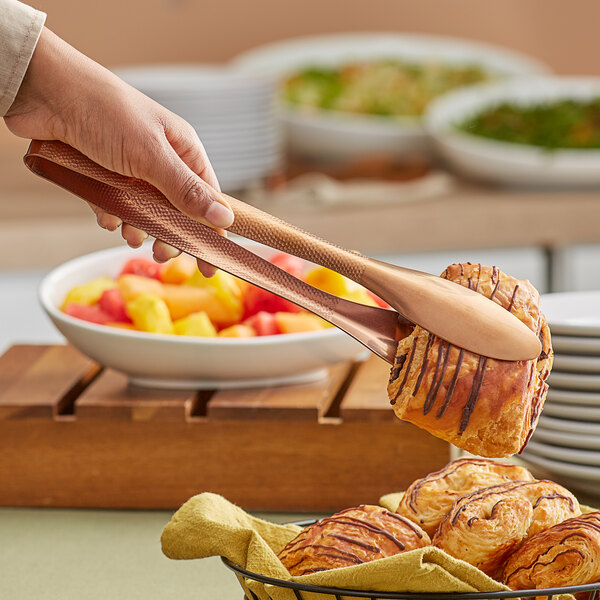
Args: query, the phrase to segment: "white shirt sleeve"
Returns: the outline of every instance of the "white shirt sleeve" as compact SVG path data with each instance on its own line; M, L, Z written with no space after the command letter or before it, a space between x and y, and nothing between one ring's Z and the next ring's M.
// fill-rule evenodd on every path
M18 91L25 74L45 21L46 17L45 13L36 10L16 0L0 0L0 117L4 116L12 104Z

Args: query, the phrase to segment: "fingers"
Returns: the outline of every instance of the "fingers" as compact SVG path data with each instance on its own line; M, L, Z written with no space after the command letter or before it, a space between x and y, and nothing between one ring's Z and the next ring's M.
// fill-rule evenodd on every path
M216 184L216 178L201 146L197 147L194 143L192 148L183 153L184 158L180 157L176 150L169 141L165 140L165 147L161 148L147 179L164 194L175 207L188 216L212 227L225 229L233 223L234 217L230 207L217 190L202 179L198 172ZM194 170L186 164L185 159L194 166Z
M130 247L138 249L148 237L147 233L128 224L123 224L120 218L109 214L93 204L88 203L90 207L96 215L97 221L99 226L110 231L116 231L120 226L122 236ZM159 240L155 240L153 244L153 257L156 262L163 263L181 254L180 250L169 245ZM208 277L213 275L215 271L214 267L206 263L202 262L203 268L199 269Z
M198 268L202 274L206 277L211 277L217 272L217 268L210 264L204 261L197 259Z
M212 187L220 192L220 186L216 175L211 164L205 149L193 127L187 123L180 123L178 128L172 124L165 128L165 134L174 151L189 168Z
M132 226L126 223L124 223L121 228L121 234L130 247L135 248L139 248L148 237L147 233Z
M155 240L153 244L153 256L155 261L161 263L167 262L167 261L180 255L182 251L159 240Z
M116 231L120 227L122 223L121 219L113 215L108 214L103 210L93 204L88 202L88 204L94 213L95 213L97 222L100 227L106 229L110 231Z

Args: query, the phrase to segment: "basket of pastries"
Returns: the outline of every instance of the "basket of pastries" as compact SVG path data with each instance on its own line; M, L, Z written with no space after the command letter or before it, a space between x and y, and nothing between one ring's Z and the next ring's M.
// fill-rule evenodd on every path
M462 458L449 463L446 467L412 483L405 491L384 496L377 505L363 505L342 510L318 521L296 524L278 525L253 517L217 494L205 493L192 497L175 514L161 536L163 551L170 559L187 559L221 556L226 566L235 572L248 600L305 600L353 597L384 598L446 598L450 600L495 598L548 597L576 594L577 600L592 599L600 588L600 512L581 505L569 490L550 480L537 480L525 467L483 458Z

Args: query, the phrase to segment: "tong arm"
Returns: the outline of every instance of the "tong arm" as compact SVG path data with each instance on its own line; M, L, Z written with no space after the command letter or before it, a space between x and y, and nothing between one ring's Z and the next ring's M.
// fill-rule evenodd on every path
M151 185L140 180L126 177L104 169L65 144L57 142L40 142L34 141L24 159L26 164L34 173L55 183L84 199L89 201L126 222L183 251L251 283L289 300L318 315L346 332L388 362L393 363L398 339L405 335L410 324L395 311L358 304L329 294L311 286L229 239L178 211Z

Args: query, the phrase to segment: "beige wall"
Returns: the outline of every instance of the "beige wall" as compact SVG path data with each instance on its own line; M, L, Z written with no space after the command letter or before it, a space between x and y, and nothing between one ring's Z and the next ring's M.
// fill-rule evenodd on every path
M385 30L447 34L502 44L531 54L546 61L558 72L576 74L587 73L600 75L600 0L362 0L160 0L31 0L32 4L48 13L48 25L68 41L99 61L110 66L136 62L159 61L221 61L255 45L292 36L339 31Z

